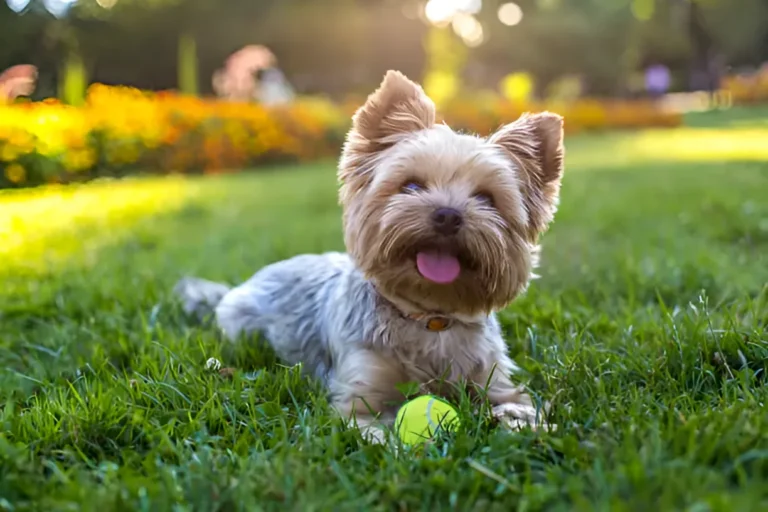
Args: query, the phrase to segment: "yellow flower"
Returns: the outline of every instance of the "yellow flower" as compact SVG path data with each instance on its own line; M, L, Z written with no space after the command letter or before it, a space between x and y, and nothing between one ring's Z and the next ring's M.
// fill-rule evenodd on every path
M83 171L83 170L87 169L93 165L95 161L95 156L92 149L88 148L82 148L80 149L74 149L66 153L63 158L65 167L68 171L73 172Z
M69 173L85 170L95 165L98 154L105 158L107 166L155 168L159 170L232 169L254 165L275 154L310 160L338 152L351 115L364 98L359 98L348 104L337 104L327 99L302 97L289 105L270 107L258 104L179 96L172 93L151 93L128 87L118 87L96 84L89 87L86 105L73 108L51 100L23 105L0 105L0 161L17 165L6 167L6 175L19 180L31 179L18 164L20 156L36 153L62 165ZM464 130L486 135L503 123L511 122L525 111L555 110L565 115L567 132L623 127L676 126L682 122L679 114L668 112L649 102L616 100L606 101L584 98L556 103L538 103L531 96L527 79L523 75L508 77L505 97L496 90L444 102L440 120ZM753 85L734 78L724 84L725 90L733 90L734 98L768 95L767 75Z
M0 161L10 162L16 160L21 153L20 148L11 144L3 144L0 148Z
M17 163L12 163L6 167L5 171L5 175L8 180L13 183L16 184L22 183L26 178L26 169L21 165Z

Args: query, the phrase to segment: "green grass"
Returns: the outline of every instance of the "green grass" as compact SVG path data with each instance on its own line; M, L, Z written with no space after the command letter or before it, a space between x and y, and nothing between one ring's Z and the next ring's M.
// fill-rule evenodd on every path
M0 194L0 492L0 510L509 510L756 510L768 507L768 199L768 125L757 115L742 123L698 116L690 129L570 138L561 207L552 230L545 236L541 279L501 315L510 346L536 396L553 401L556 433L507 433L463 407L463 429L421 452L368 445L332 415L318 385L279 363L268 350L255 344L228 348L212 330L186 322L171 299L169 289L183 272L237 282L263 265L302 252L342 249L333 163L253 174L190 180L138 180ZM204 367L211 356L238 370L231 380Z

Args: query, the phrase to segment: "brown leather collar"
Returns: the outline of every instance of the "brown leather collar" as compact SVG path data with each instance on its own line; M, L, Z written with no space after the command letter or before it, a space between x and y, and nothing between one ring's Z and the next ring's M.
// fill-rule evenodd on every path
M455 321L452 317L436 313L424 313L420 312L407 314L402 311L398 306L388 299L378 290L376 286L371 283L379 298L387 303L404 318L417 322L422 324L425 329L431 332L440 332L448 330L454 325Z

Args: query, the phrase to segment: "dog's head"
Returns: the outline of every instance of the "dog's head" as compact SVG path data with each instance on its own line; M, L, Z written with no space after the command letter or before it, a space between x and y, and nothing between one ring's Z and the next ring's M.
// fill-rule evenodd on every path
M339 166L340 198L343 208L346 248L363 271L386 296L406 302L425 311L472 315L502 308L526 288L537 260L537 239L553 219L557 206L563 167L563 124L561 116L549 113L525 115L486 138L460 134L435 121L435 106L422 89L399 72L389 71L380 86L354 116Z

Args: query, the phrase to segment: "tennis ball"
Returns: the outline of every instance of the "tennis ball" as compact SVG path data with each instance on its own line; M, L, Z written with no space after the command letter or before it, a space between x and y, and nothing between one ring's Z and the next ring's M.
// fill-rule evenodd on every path
M448 403L430 395L423 395L403 404L397 413L395 427L398 436L403 443L411 445L422 443L435 435L439 430L448 431L458 426L459 418L456 409Z

